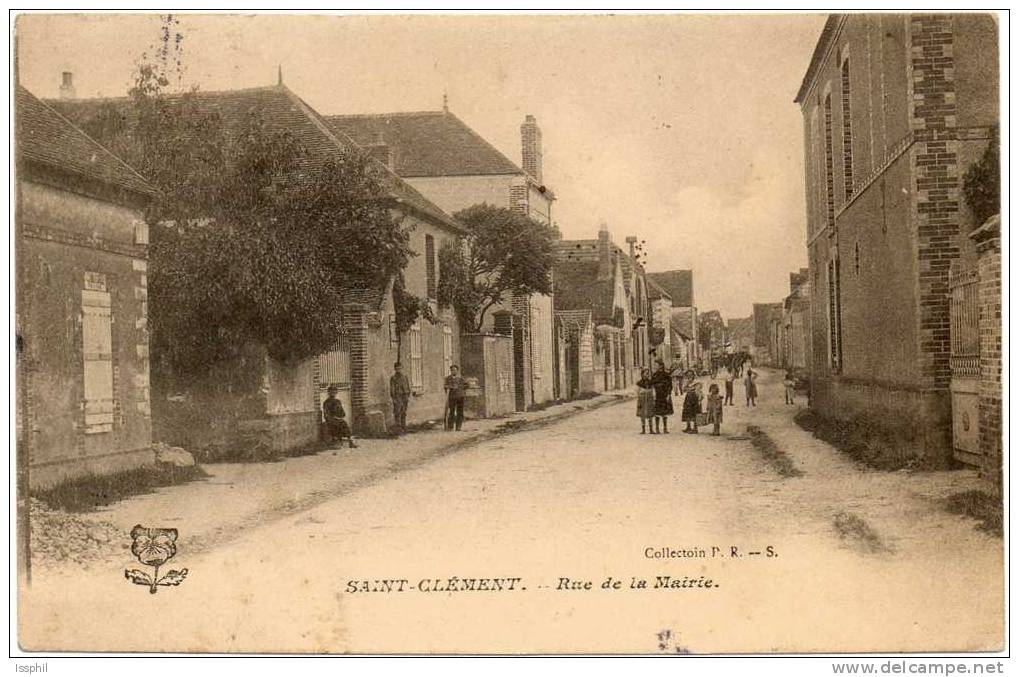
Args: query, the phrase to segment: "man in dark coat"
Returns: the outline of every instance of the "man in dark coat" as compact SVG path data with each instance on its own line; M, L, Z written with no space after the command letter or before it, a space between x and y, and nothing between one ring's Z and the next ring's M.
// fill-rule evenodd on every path
M351 430L345 419L345 411L341 402L336 397L339 389L335 386L330 386L327 391L328 396L323 405L323 414L326 434L329 442L342 441L344 437L348 439L350 448L358 448L353 439Z
M408 378L402 371L402 364L398 362L394 364L394 373L390 380L390 393L393 407L394 419L394 425L400 432L404 432L406 428L406 416L411 390Z
M655 394L654 422L655 432L659 433L659 420L662 425L661 433L668 434L668 416L673 415L673 409L671 396L673 387L671 370L667 370L662 359L656 360L657 368L651 379L651 384Z
M458 366L452 365L448 376L446 377L444 387L447 393L447 412L445 426L447 430L460 430L463 422L463 412L466 394L466 383L459 375Z

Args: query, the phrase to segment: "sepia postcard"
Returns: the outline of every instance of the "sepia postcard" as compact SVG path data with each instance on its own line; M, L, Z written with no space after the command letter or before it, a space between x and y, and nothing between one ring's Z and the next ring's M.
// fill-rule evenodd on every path
M993 653L1006 651L1006 427L1002 290L1001 109L1000 45L1009 23L996 12L462 14L13 13L12 231L17 521L17 646L24 656L68 653L606 655Z

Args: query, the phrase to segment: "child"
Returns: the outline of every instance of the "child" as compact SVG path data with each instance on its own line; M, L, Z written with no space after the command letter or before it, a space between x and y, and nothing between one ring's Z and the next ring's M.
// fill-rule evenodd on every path
M756 374L749 366L746 373L745 383L747 407L756 406L757 393Z
M786 372L784 383L785 389L785 400L786 404L794 404L795 390L795 379L792 372Z
M736 376L731 368L727 368L727 370L724 381L725 383L725 396L724 405L733 405L734 383Z
M717 384L712 384L709 388L709 394L707 400L707 421L713 424L713 429L712 436L720 436L720 425L722 421L723 413L723 399L719 394L719 389Z
M697 416L701 413L701 383L695 383L692 387L688 387L685 395L682 413L682 418L686 426L683 433L698 434Z
M641 371L641 378L637 383L638 388L637 409L637 415L641 420L641 434L646 434L646 431L655 434L651 424L655 408L655 396L651 380L649 369L643 368Z

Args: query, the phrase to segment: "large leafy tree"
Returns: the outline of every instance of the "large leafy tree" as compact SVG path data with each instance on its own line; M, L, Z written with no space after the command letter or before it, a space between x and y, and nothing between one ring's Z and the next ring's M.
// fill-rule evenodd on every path
M980 225L990 217L1000 212L1000 150L998 129L994 126L990 142L980 160L972 165L967 171L964 177L963 192L967 204L974 214L976 225Z
M242 352L251 343L262 345L278 360L293 361L331 349L341 331L343 302L350 289L382 290L404 268L410 255L408 233L393 215L381 174L369 159L353 151L323 164L311 164L303 146L288 133L268 128L256 110L246 120L227 129L217 114L204 112L195 93L165 96L166 78L155 65L141 65L132 93L130 116L106 109L85 125L87 130L122 153L153 182L162 194L151 209L152 232L149 269L151 339L154 353L177 373L195 372Z
M438 294L440 304L453 307L465 329L476 332L481 329L487 311L516 293L552 293L551 272L558 233L554 227L539 222L511 209L479 203L453 215L468 228L468 233L458 245L446 244L439 251L440 267Z

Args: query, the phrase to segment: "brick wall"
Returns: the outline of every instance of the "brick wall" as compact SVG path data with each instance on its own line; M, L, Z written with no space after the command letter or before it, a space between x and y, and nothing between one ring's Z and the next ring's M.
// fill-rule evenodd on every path
M916 142L911 151L914 170L914 189L918 280L920 369L924 385L936 389L947 388L950 382L949 272L952 260L958 258L960 229L958 144L956 132L952 17L948 15L916 15L910 18L909 41L912 72L909 82L911 124Z
M1001 283L1001 254L999 226L991 222L973 234L978 243L980 360L979 406L979 440L982 457L981 474L987 481L992 492L1001 496L1002 488L1002 391L1001 379L1002 359Z

